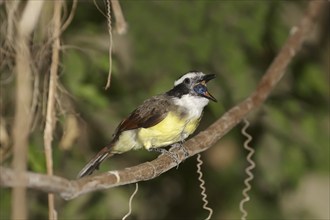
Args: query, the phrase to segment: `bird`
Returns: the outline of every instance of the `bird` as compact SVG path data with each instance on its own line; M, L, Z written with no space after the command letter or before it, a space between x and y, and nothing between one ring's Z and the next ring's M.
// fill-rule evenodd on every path
M102 162L113 155L120 154L133 150L144 148L149 151L153 151L166 152L165 147L173 145L177 143L183 143L197 128L202 117L204 108L210 101L218 102L209 92L206 84L211 80L215 78L216 74L207 74L197 71L190 71L175 80L173 88L162 94L156 95L146 100L140 105L126 118L120 122L115 131L109 144L102 148L83 168L79 173L77 178L81 178L85 176L90 175L97 170Z

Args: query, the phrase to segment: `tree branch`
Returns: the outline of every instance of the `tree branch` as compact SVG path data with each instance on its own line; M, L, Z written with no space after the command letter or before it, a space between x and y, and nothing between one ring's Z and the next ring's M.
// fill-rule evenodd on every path
M118 33L119 34L121 35L126 33L127 31L127 24L124 17L119 1L120 0L109 0L111 1L112 9L113 10L116 24L115 26Z
M260 106L283 76L288 65L301 47L306 37L312 30L316 22L317 18L321 13L322 8L325 8L326 1L311 1L306 14L302 19L299 25L292 28L289 37L278 55L268 69L253 94L239 104L228 111L224 115L205 130L183 144L188 152L190 157L209 148L243 119L246 115ZM25 183L27 187L51 193L58 193L63 199L72 199L86 193L97 190L106 189L118 186L152 179L171 169L177 165L170 156L163 155L152 161L144 163L139 165L121 170L105 172L99 175L91 176L76 180L69 180L55 176L48 176L31 172L24 173L19 179L17 173L8 168L0 167L0 186L11 187L19 186ZM171 151L176 154L179 160L182 161L186 159L184 151L180 148L172 148ZM17 181L20 179L25 181Z

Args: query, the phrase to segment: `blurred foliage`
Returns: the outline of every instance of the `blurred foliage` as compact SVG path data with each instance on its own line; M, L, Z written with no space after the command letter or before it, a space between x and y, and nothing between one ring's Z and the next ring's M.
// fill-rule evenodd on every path
M209 90L220 102L208 105L199 129L204 129L229 109L251 93L287 37L291 26L299 21L306 7L306 2L270 1L121 1L123 12L129 26L128 33L122 37L114 33L113 71L110 90L104 90L108 71L108 36L106 20L91 1L80 1L73 22L63 34L60 81L62 83L59 96L57 131L54 138L54 174L73 179L90 157L109 141L118 123L146 98L170 89L175 79L190 70L195 70L217 74L217 79L210 83ZM252 124L248 130L254 138L251 145L256 149L255 159L257 164L250 201L247 205L250 219L274 219L303 218L324 219L329 218L329 209L313 209L313 204L329 204L329 86L329 42L328 17L324 17L320 27L288 69L285 77L263 106L249 117ZM208 215L203 208L197 179L195 158L190 158L180 166L151 181L140 183L140 189L133 201L133 215L129 219L203 219ZM204 164L203 168L210 205L214 210L214 219L238 219L241 215L238 209L245 176L246 154L242 144L244 140L238 126L212 148L203 154ZM120 219L128 211L128 199L134 189L133 185L87 194L70 201L57 198L56 207L60 219ZM101 166L101 171L132 166L154 158L156 154L141 150L114 157ZM29 154L29 169L38 172L45 172L42 136L43 124L32 133ZM30 190L29 219L47 219L46 194ZM72 127L80 136L65 150L58 147L66 132L64 128L68 115L74 116L79 127ZM0 219L9 219L10 194L8 189L1 189ZM303 189L311 190L320 184L324 193L317 197L312 193L299 197L296 193L304 193ZM14 104L10 95L1 103L9 103L7 109ZM13 82L1 85L3 91L13 86ZM12 112L5 111L5 118L13 117ZM311 177L314 183L304 184ZM72 2L66 1L68 9Z

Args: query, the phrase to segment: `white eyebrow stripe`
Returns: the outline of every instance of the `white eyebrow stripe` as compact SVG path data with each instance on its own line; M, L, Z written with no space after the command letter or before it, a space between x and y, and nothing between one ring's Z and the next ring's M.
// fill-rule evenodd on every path
M180 78L174 82L174 86L181 84L186 78L201 77L205 75L204 73L200 72L190 72L184 75Z

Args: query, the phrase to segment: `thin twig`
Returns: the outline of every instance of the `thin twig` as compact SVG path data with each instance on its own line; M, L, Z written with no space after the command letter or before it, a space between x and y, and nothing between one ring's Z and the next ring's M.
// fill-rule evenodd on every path
M129 210L127 214L121 219L124 220L131 215L132 209L132 201L135 195L138 191L138 183L135 183L135 189L129 200Z
M201 165L202 167L203 161L201 159L201 154L197 154L197 172L199 175L198 179L200 183L200 185L199 185L202 191L201 190L202 200L204 202L203 206L203 210L204 209L209 212L209 215L204 219L207 220L211 219L213 213L213 209L209 207L208 208L208 203L205 185L205 181L203 179L203 174L201 170Z
M246 220L246 218L248 214L244 207L244 204L250 200L250 196L248 194L251 188L250 181L252 181L254 177L253 173L251 171L255 168L255 164L253 160L252 159L252 155L253 157L255 151L252 147L248 146L252 139L251 135L248 134L247 131L246 131L249 126L249 122L245 119L244 120L244 126L242 129L242 134L247 138L244 143L244 148L249 152L246 158L249 164L249 166L245 169L245 173L246 173L248 177L244 180L245 187L242 192L243 196L243 198L240 203L239 206L239 208L242 213L242 215L241 220Z
M16 14L19 7L19 1L6 1L6 5L7 19L7 26L6 41L8 45L5 46L9 46L11 49L14 45L14 37L15 29L17 21Z
M110 88L111 79L112 69L112 48L113 44L112 37L111 17L111 7L110 0L107 0L107 20L109 36L109 69L107 81L105 88L106 89Z
M269 68L264 75L255 91L245 100L228 111L220 118L205 130L184 143L185 151L180 148L176 148L171 151L177 158L180 162L186 159L186 150L190 157L208 149L212 146L238 123L245 118L246 115L260 106L275 87L284 74L286 68L301 47L306 37L313 29L318 17L321 13L327 2L323 1L310 1L308 11L297 27L295 27L295 32L291 33L283 47ZM30 172L25 172L19 181L17 177L17 172L8 168L0 167L0 185L7 187L25 186L46 192L57 193L65 199L72 199L83 194L97 190L102 190L114 187L152 179L177 166L177 162L166 156L161 156L154 160L132 167L87 177L77 180L70 180L56 176L51 176Z
M61 28L61 32L60 30L61 33L65 31L65 29L69 26L72 21L74 17L78 2L78 0L73 0L71 10L69 15L63 24Z
M55 100L57 84L57 76L59 61L60 40L59 36L61 31L61 13L62 1L58 0L54 2L53 28L53 36L55 36L53 43L52 50L52 60L50 70L49 84L47 104L46 120L44 134L44 142L46 162L47 172L48 175L51 176L53 175L53 170L52 147L53 132L56 124L55 112L56 114L55 107ZM55 208L54 195L49 193L48 197L49 219L54 220L52 219L57 219L57 216Z
M93 0L93 2L96 7L101 14L106 18L107 16L105 12L103 11L102 10L98 4L96 0Z

